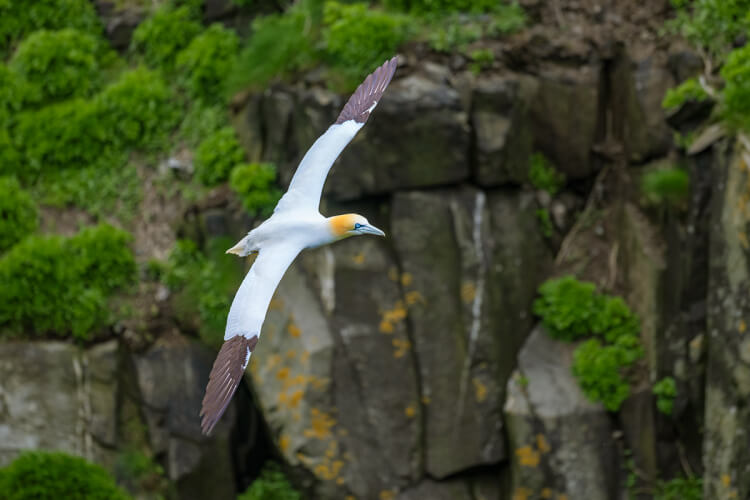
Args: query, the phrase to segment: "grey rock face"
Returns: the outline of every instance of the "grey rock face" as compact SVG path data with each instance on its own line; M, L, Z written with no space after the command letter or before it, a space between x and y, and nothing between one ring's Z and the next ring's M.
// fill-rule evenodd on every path
M585 398L570 371L574 346L555 341L548 337L541 326L531 333L518 358L518 372L508 383L508 393L504 413L508 428L513 494L525 498L554 498L562 494L568 498L605 499L614 498L617 488L618 464L616 443L612 439L612 428L608 414L601 405L592 403Z

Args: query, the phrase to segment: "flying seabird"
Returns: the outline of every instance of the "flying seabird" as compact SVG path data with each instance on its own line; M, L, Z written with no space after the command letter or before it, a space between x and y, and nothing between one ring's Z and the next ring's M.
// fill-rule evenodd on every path
M226 409L240 381L259 338L267 310L273 294L288 267L302 250L328 244L348 237L366 234L384 236L384 232L369 223L365 217L357 214L346 214L326 218L319 213L320 198L327 174L336 158L364 125L381 98L397 68L397 58L393 57L370 74L351 96L335 122L308 150L298 167L287 191L279 201L271 217L250 232L227 252L242 256L257 252L258 256L242 282L234 298L228 315L223 344L211 370L200 414L203 434L210 433Z

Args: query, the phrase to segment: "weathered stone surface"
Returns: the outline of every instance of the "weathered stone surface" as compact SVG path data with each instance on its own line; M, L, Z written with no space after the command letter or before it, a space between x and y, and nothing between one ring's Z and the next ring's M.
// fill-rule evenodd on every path
M750 408L747 404L750 392L750 331L746 325L750 314L750 280L747 226L750 175L737 150L741 146L729 144L725 141L715 148L715 177L711 214L709 278L708 335L708 368L706 380L705 425L703 454L704 478L704 497L716 499L747 498L750 494L750 448L748 444L748 430L750 426Z
M199 413L204 390L214 358L213 352L185 338L177 336L163 338L144 354L133 356L144 416L148 427L151 448L155 454L164 456L166 475L176 483L180 498L234 498L235 487L229 440L229 432L234 423L234 404L231 405L213 432L212 436L207 438L201 434Z
M601 68L599 64L591 64L571 69L554 65L547 66L541 70L537 80L538 90L531 99L530 116L535 146L550 158L556 167L572 179L587 177L593 173L595 167L591 158L591 150L596 137L599 114L599 89Z
M396 496L394 500L422 500L426 499L435 500L472 500L475 498L470 490L468 484L464 481L460 480L434 481L426 478L415 487L407 489Z
M106 35L113 47L118 50L126 50L130 44L133 32L137 26L143 19L145 15L141 8L120 8L115 1L107 1L97 0L95 3L99 15L104 23Z
M521 498L555 498L562 495L572 499L583 498L594 500L616 498L618 471L617 448L612 436L613 429L608 414L602 406L588 401L582 393L570 371L574 345L553 341L540 326L532 332L518 356L518 373L509 380L504 413L508 429L513 494Z
M269 311L263 333L250 365L255 392L284 457L292 464L309 470L317 479L314 489L318 498L340 498L349 493L364 498L376 498L381 491L400 488L419 473L420 404L411 346L406 329L406 305L401 293L395 264L380 240L357 238L302 255L290 269L282 281Z
M400 263L415 298L409 314L420 375L425 423L425 468L428 473L439 478L476 465L495 463L505 456L500 416L505 382L529 320L522 311L527 311L539 276L533 269L544 269L544 251L532 250L545 247L533 237L539 234L530 196L493 194L489 199L481 192L467 189L456 192L400 193L395 197L392 210L392 233Z
M495 77L479 80L473 90L471 119L476 141L476 177L479 184L486 187L495 186L510 182L520 184L528 180L527 172L532 151L532 137L528 117L529 97L536 89L533 79L512 77L502 78Z
M106 342L87 351L65 342L2 342L0 350L0 459L0 466L12 461L19 452L29 449L55 449L78 455L110 467L114 460L114 454L109 448L114 444L115 438L117 379L116 342Z

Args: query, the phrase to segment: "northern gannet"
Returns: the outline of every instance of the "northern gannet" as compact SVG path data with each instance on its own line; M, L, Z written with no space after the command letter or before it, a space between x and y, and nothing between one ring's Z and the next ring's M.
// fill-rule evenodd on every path
M203 434L210 433L226 409L238 386L259 338L267 310L273 294L288 267L303 249L321 246L352 236L367 234L384 236L384 232L370 224L365 217L357 214L346 214L326 218L319 213L320 198L327 174L336 158L364 125L381 98L397 68L397 58L393 57L370 74L351 96L336 120L305 154L294 175L287 191L278 202L271 217L251 231L227 252L242 256L257 252L258 256L242 282L234 298L228 315L223 344L212 367L200 413Z

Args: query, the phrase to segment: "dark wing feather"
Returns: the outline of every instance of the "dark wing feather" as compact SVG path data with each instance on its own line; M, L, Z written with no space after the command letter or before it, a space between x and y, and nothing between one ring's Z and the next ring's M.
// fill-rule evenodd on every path
M384 63L365 79L359 86L344 107L335 123L339 124L352 119L358 123L365 123L369 117L372 106L380 100L386 88L390 82L394 74L397 67L397 57L394 57Z
M249 338L238 335L224 342L217 356L210 374L200 414L202 431L206 436L210 433L225 411L242 378L248 360L258 341L258 335Z

